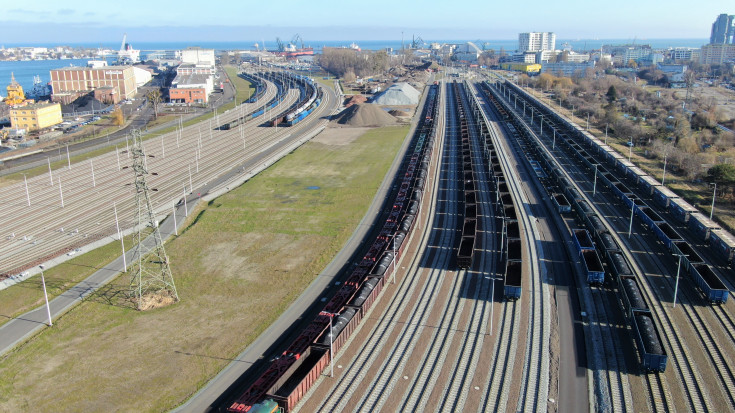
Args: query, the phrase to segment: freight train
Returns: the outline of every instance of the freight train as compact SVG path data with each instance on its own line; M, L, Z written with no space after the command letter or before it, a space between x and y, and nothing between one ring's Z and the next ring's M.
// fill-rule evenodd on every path
M527 94L515 85L506 82L507 87L534 105L533 107L544 116L544 121L554 129L554 140L559 142L575 156L582 161L601 184L607 187L629 207L634 215L640 219L675 255L682 255L682 266L692 278L706 299L713 303L725 303L729 295L727 288L710 266L700 261L691 262L690 253L684 254L676 247L684 240L654 209L634 194L632 190L617 178L624 179L643 194L651 195L658 207L669 212L679 222L684 223L703 241L708 241L717 255L731 263L735 246L735 241L730 234L725 231L667 188L635 166L616 151L585 131L560 116L548 108L530 99Z
M456 259L457 266L462 269L466 269L471 267L475 251L475 247L477 223L476 182L475 175L475 170L473 166L472 145L470 143L470 138L468 121L465 112L465 106L462 99L462 94L463 88L460 83L452 82L452 87L456 111L459 122L459 126L462 154L462 172L463 178L462 182L464 197L464 209L461 222L461 236Z
M256 101L266 92L265 80L270 80L276 85L278 91L275 97L262 107L246 115L241 116L216 128L219 130L231 130L246 122L264 115L267 111L273 109L282 102L288 89L288 83L296 83L300 88L304 89L302 76L292 75L287 72L262 72L252 75L243 75L243 77L252 82L256 82L256 94L246 102L252 103Z
M316 108L321 103L322 95L322 91L313 82L309 77L298 75L291 75L300 89L300 99L288 109L274 118L270 123L270 126L277 126L279 125L292 126L302 120Z
M465 141L463 137L463 169L465 184L465 224L463 228L463 242L466 228L470 228L467 233L472 230L472 219L476 219L477 213L475 202L475 172L481 168L488 170L491 175L490 186L491 196L495 196L496 202L495 218L502 222L500 246L502 259L501 268L504 262L503 283L503 294L506 299L514 300L521 297L523 274L524 269L529 268L522 265L524 248L520 233L517 211L518 206L509 191L506 179L506 174L500 162L493 138L497 136L485 120L478 117L476 120L479 127L479 133L484 154L480 157L471 157L470 163L480 160L487 161L487 164L472 164L472 169L468 168L468 163L464 157L468 152L465 148ZM468 99L471 110L475 113L481 113L478 101L474 97ZM458 253L458 264L463 255L461 243ZM461 83L463 90L467 88L466 83Z
M437 86L429 86L422 119L412 139L412 145L405 157L397 191L392 208L379 233L357 266L343 275L341 287L316 317L277 359L273 360L265 372L228 407L229 412L251 412L255 409L271 409L276 402L284 411L291 411L317 379L329 362L330 352L338 352L363 318L382 290L388 277L396 271L396 262L403 253L418 217L420 203L423 196L423 182L428 172L433 150L436 130L434 121L439 93Z
M735 252L735 238L716 223L706 217L690 204L630 162L626 158L602 141L539 102L520 88L509 82L504 82L503 87L532 104L537 115L543 115L543 122L554 127L556 139L566 142L577 151L590 168L594 168L597 160L601 161L598 167L598 175L607 185L617 186L620 182L616 175L621 179L625 179L637 186L642 193L647 193L653 196L654 201L664 210L669 212L677 221L687 225L700 240L711 245L716 255L732 265Z
M591 284L602 284L605 280L605 274L599 256L605 257L618 285L618 295L637 344L642 368L649 372L665 372L668 357L661 343L661 337L648 305L640 292L638 280L616 242L600 219L561 171L561 166L544 151L519 119L519 115L512 112L510 105L499 97L500 93L488 83L483 83L480 88L488 100L492 103L503 120L507 122L510 130L526 143L527 157L533 158L538 166L544 170L544 186L550 194L563 194L566 201L572 205L569 211L574 210L578 218L587 228L580 231L574 231L575 243L585 265L587 282Z

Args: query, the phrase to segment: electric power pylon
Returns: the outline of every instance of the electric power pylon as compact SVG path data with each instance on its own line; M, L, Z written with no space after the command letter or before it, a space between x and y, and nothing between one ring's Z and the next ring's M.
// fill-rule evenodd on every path
M144 309L143 304L148 299L154 300L169 297L175 301L179 300L163 242L153 211L150 192L155 190L148 187L145 177L149 174L141 135L138 129L131 132L133 143L131 150L133 161L132 169L135 175L135 197L137 209L137 228L134 241L136 245L134 259L130 269L130 296L136 298L138 311ZM143 244L145 237L143 232L148 226L153 231L148 240L148 246Z

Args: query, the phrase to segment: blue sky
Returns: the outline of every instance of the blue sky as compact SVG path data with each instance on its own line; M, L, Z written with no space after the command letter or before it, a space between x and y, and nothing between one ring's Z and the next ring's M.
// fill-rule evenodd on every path
M498 1L489 0L431 1L406 1L384 0L335 2L326 0L232 1L208 2L188 0L166 2L133 0L119 1L59 0L35 0L31 2L16 2L3 6L0 24L3 28L0 42L82 42L93 38L99 41L119 41L122 32L127 32L130 41L222 40L271 38L278 35L285 39L298 32L304 39L335 40L379 40L400 39L402 30L408 38L414 34L430 39L515 39L520 31L552 31L563 39L586 38L635 38L642 39L665 38L709 38L711 24L719 13L735 14L735 3L722 0L683 1L621 0L594 1L572 0L546 0Z

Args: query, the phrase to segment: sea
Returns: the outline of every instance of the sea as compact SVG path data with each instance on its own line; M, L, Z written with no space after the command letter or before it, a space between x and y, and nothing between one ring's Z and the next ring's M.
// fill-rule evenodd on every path
M68 66L84 66L89 59L68 59L64 60L0 61L0 95L5 96L5 86L10 83L11 72L25 90L32 90L34 77L38 75L43 83L50 82L50 70ZM697 48L708 43L708 39L557 39L556 44L560 50L566 43L576 51L582 51L599 49L603 45L646 44L655 49L666 49L676 47L688 47ZM256 42L260 49L276 49L276 43L259 40L251 41L217 41L195 42L141 42L131 45L136 49L141 50L141 58L145 58L150 53L165 50L179 50L195 46L208 49L221 50L255 50ZM446 43L459 44L469 41L484 49L515 51L519 45L517 39L486 40L478 39L463 40L427 40L426 43ZM397 50L410 45L410 41L392 40L355 40L355 44L364 50L378 50L389 48ZM317 54L325 47L350 47L352 41L342 41L326 40L322 41L305 42L304 46L313 47ZM119 42L89 43L73 43L64 45L75 48L103 49L118 50ZM60 44L49 43L15 44L2 44L5 48L16 47L54 47Z

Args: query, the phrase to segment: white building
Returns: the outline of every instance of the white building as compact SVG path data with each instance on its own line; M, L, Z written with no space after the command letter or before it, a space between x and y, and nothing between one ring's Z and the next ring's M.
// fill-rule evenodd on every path
M587 69L594 68L596 62L592 61L580 63L570 62L544 63L542 66L541 73L550 73L550 74L568 77L576 76L585 77L587 73Z
M696 48L678 47L671 50L670 55L671 60L678 61L695 61L699 59L699 55L700 49Z
M136 66L133 66L135 81L137 87L141 87L152 80L152 73L149 71Z
M467 42L461 45L460 45L454 50L453 59L459 61L476 62L482 51L481 49L471 42Z
M556 35L552 32L528 32L528 33L519 33L519 45L518 52L524 52L528 51L537 52L547 50L555 50Z
M181 51L181 62L185 64L187 63L192 64L199 66L215 66L215 55L213 49L189 48Z

